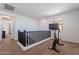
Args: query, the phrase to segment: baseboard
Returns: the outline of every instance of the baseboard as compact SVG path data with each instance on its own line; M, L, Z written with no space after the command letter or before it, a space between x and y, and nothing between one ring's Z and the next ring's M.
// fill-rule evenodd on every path
M17 41L17 44L21 47L23 51L25 51L29 49L42 43L51 39L51 37L46 39L45 39L41 41L35 43L25 47L20 43Z
M79 40L78 42L74 41L66 40L61 40L64 41L74 43L75 43L79 44Z

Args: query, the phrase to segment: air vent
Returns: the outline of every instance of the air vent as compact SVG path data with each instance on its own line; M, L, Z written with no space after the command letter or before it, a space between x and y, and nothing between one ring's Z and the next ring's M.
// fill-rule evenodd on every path
M4 8L8 10L13 11L15 10L15 7L8 4L4 4Z

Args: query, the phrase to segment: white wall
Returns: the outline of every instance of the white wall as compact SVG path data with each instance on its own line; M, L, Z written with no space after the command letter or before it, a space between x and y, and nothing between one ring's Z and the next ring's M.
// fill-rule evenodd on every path
M34 19L32 19L25 17L21 16L17 16L16 19L16 25L15 23L16 27L15 31L16 35L14 36L19 37L17 36L18 34L17 30L19 30L24 31L22 30L31 31L38 31L39 29L39 21Z
M75 42L79 43L79 10L74 10L72 11L71 11L64 13L54 16L51 17L46 19L42 19L40 22L40 29L44 30L48 30L48 24L53 22L53 18L62 18L64 21L64 26L62 34L62 39L68 41ZM43 24L44 21L46 24Z
M33 19L26 17L14 14L3 11L0 11L0 14L13 16L15 17L15 25L14 23L15 27L15 33L11 34L17 39L18 35L18 30L24 31L22 30L30 31L34 31L35 29L35 31L39 30L39 21L35 19ZM0 24L0 37L1 35L1 22Z

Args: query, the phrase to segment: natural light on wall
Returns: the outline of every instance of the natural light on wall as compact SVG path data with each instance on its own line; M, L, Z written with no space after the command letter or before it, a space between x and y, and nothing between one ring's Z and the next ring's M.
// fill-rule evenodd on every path
M53 21L53 23L57 23L59 26L60 31L63 31L63 19L61 18L55 18Z

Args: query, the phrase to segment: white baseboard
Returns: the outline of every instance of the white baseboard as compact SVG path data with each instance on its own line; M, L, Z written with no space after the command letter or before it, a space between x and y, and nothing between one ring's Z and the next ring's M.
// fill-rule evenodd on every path
M45 39L41 41L35 43L25 47L20 43L17 41L17 44L21 47L23 51L25 51L37 45L42 43L51 39L51 37L46 39Z
M79 41L73 41L64 39L63 41L65 41L75 43L79 43Z

